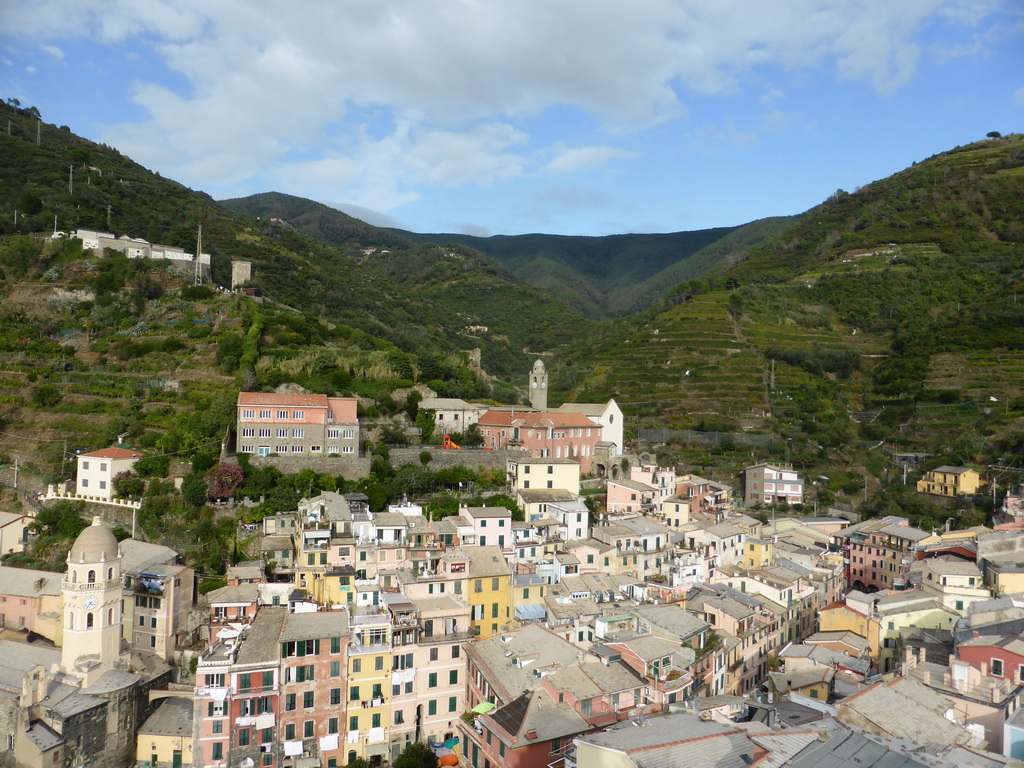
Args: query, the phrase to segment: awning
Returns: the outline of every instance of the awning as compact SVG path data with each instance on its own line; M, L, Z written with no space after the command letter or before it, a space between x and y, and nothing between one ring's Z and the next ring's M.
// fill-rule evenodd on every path
M496 705L492 703L484 701L479 704L470 711L477 714L485 714L495 709L496 709Z
M542 604L531 604L516 606L516 620L538 620L543 619L546 615L546 607Z

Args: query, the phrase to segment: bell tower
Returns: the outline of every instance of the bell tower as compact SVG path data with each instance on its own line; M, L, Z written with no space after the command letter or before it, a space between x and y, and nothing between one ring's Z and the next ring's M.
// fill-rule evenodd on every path
M91 685L120 658L123 581L121 571L121 552L117 541L109 528L101 522L99 517L94 517L92 525L83 530L74 543L67 558L68 570L62 585L64 604L64 622L61 667L65 672L81 678L84 686Z
M547 411L548 377L543 361L539 359L534 364L529 376L530 384L530 390L529 394L531 406L539 411L543 412Z

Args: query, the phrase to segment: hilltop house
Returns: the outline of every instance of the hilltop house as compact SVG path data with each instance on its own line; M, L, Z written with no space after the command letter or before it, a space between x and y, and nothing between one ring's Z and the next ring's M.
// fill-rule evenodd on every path
M272 453L283 455L311 454L315 456L333 455L357 455L360 437L356 398L326 396L319 394L284 394L240 392L237 403L237 426L238 452L266 456Z
M944 465L927 472L917 484L917 492L953 498L976 493L982 482L978 473L970 468Z
M114 497L113 479L121 472L130 471L141 454L130 450L117 447L113 447L77 456L77 467L76 494L83 497L93 497L104 500L109 500Z
M785 503L794 504L803 502L804 483L801 477L792 469L766 464L759 464L744 469L745 480L744 497L745 503L752 504L757 502L770 503Z
M569 458L579 463L581 473L586 474L591 472L594 460L595 445L602 440L602 427L584 415L577 413L549 412L523 412L491 410L481 416L478 423L483 439L483 448L492 450L503 449L510 446L525 448L533 458Z

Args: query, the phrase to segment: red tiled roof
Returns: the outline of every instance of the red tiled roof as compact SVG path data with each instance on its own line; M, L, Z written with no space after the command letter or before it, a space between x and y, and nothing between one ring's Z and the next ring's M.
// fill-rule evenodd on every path
M118 459L137 458L142 457L143 454L126 449L116 447L112 447L85 454L83 456L99 458Z
M266 406L311 407L328 408L328 399L326 395L318 394L287 394L240 392L238 398L238 406L248 405L253 406Z
M478 423L485 426L514 426L538 428L581 427L600 428L600 425L580 413L538 412L488 411L479 418Z

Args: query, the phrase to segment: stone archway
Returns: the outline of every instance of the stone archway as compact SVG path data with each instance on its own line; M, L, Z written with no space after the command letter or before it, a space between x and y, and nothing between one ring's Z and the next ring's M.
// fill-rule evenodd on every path
M598 477L605 477L607 473L607 467L602 463L595 463L594 466L595 475Z

